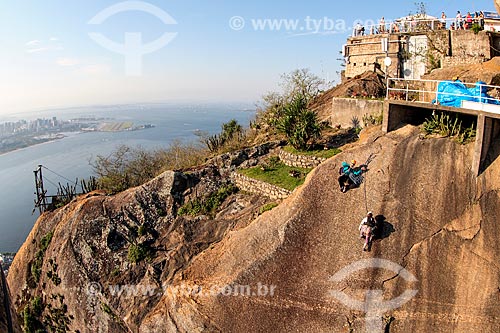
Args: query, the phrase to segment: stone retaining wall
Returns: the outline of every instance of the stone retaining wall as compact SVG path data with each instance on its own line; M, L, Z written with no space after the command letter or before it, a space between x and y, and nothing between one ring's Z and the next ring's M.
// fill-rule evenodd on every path
M240 190L246 191L252 193L260 194L270 198L274 200L287 198L292 192L277 186L258 180L254 179L238 173L234 172L230 174L232 180Z
M326 158L315 157L313 156L298 155L290 153L280 148L279 156L280 160L286 165L291 167L310 168L314 168L326 160Z

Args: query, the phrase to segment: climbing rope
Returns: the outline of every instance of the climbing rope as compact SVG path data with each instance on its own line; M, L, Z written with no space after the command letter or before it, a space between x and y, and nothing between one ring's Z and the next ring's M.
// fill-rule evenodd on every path
M364 185L364 190L365 206L366 212L370 211L368 210L367 193L366 186L367 178L365 174Z
M365 208L367 213L369 210L368 208L367 193L366 185L367 181L367 172L364 177L364 190ZM377 156L373 153L371 153L365 163L365 164L368 168L368 166L375 158Z

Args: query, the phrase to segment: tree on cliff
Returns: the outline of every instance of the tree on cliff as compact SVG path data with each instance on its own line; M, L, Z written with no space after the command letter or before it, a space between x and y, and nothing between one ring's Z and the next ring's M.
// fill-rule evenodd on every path
M259 126L269 132L277 131L279 133L284 134L289 142L296 148L302 150L307 149L307 145L310 140L319 137L321 133L321 128L318 122L316 114L308 109L309 103L321 92L321 88L326 82L314 74L308 69L297 69L289 73L283 74L280 81L281 92L270 92L263 96L263 102L258 112L256 122Z
M109 193L117 193L132 187L141 185L157 176L165 170L176 170L189 167L203 163L206 157L206 150L199 145L191 143L183 143L179 141L174 141L167 148L152 150L148 150L141 147L132 147L124 145L120 146L108 156L98 155L95 160L90 162L94 173L96 174L101 188Z
M278 84L282 91L280 92L273 91L266 94L262 97L263 101L263 105L261 107L264 111L271 108L282 107L294 100L299 95L303 96L308 102L317 96L321 92L321 88L326 82L313 73L307 68L302 69L296 69L289 73L285 73L281 75L281 82Z

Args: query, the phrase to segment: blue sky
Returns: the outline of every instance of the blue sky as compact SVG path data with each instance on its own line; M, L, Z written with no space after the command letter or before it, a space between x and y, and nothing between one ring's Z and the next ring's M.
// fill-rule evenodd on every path
M151 0L147 2L169 14L177 23L166 25L158 18L148 13L137 11L120 12L110 17L100 25L88 25L89 21L105 8L121 2L114 0L85 0L73 1L53 0L41 1L15 0L0 3L0 44L0 113L5 114L51 108L86 105L140 103L173 101L194 102L257 102L262 94L275 89L281 74L297 68L309 68L318 75L329 80L337 80L339 52L349 32L339 31L341 19L347 28L357 20L378 20L382 15L387 19L400 17L416 11L415 1L384 2L369 0L346 1L318 0L292 2L283 0L272 1L188 0ZM126 76L125 56L103 48L88 36L90 32L97 32L118 43L124 43L125 32L141 32L143 44L155 40L165 32L178 33L172 41L157 51L143 56L141 76ZM452 18L457 11L494 10L493 1L444 1L426 1L427 12L437 17L443 10ZM256 29L255 22L267 19L284 19L298 22L297 29ZM234 17L239 17L231 22L242 30L232 30L229 20ZM244 26L239 25L241 17L245 22Z

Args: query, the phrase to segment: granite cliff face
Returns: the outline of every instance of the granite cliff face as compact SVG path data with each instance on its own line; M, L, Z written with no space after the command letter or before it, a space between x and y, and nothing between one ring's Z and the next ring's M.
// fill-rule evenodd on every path
M0 332L21 332L21 328L14 308L11 301L11 295L8 287L6 281L3 269L0 269Z
M470 173L473 145L462 146L447 138L421 139L417 128L407 126L387 135L377 131L363 135L361 143L346 148L343 153L323 163L308 176L306 183L276 208L256 218L255 210L263 203L262 198L241 193L228 198L217 216L193 218L178 217L178 206L194 193L224 186L226 179L215 169L201 169L189 174L168 172L149 183L114 196L89 195L39 219L14 261L8 277L13 302L19 311L38 297L47 304L43 313L53 314L55 308L72 331L90 332L359 332L365 329L365 312L340 302L330 294L336 289L363 303L366 290L383 290L384 300L391 300L409 289L419 292L404 304L383 312L388 332L500 332L500 245L497 234L500 211L500 159L496 159L477 179ZM337 170L342 160L364 160L372 153L376 155L363 187L340 194L336 178ZM374 242L371 252L362 252L357 227L367 208L384 217L384 239ZM357 271L335 283L330 278L346 267L373 258L384 259L401 266L397 271L372 268ZM148 259L133 264L128 257L132 246L147 250ZM403 267L416 278L413 282L405 279ZM39 279L33 271L40 267Z

